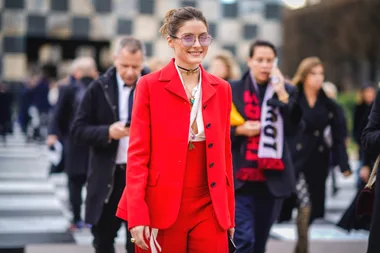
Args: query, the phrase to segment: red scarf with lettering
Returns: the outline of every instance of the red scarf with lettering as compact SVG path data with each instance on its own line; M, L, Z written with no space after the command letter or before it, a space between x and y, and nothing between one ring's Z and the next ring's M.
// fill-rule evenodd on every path
M258 156L259 147L260 141L260 136L263 130L262 129L260 134L252 137L247 137L247 141L243 156L244 156L244 160L242 161L241 166L236 175L236 178L243 181L265 181L266 179L264 174L264 170L276 170L280 171L284 169L284 165L282 159L274 158L263 158ZM250 85L245 88L243 99L245 104L244 109L244 113L246 117L246 120L255 121L262 121L261 112L260 102L256 94L253 90L252 83L249 81ZM264 126L263 122L261 122L261 126ZM263 104L267 102L264 99ZM248 79L251 81L251 78Z

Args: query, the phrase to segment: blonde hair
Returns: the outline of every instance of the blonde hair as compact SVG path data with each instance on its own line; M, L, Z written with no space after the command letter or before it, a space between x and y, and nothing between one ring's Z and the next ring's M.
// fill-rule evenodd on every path
M311 71L311 69L312 69L317 66L323 65L321 61L318 57L308 57L304 59L303 59L299 65L295 75L294 76L292 80L292 84L297 85L303 84L307 76Z
M157 57L151 57L147 64L150 71L153 72L154 72L161 69L163 67L169 62L169 60L165 60Z
M222 51L218 53L213 57L213 60L218 59L222 61L226 66L228 70L227 76L226 79L229 80L235 80L239 79L241 75L241 71L239 66L235 60L234 59L232 54L228 51Z
M174 36L178 31L178 30L186 21L193 20L193 19L202 21L205 25L208 31L208 24L203 14L199 9L192 7L186 6L188 7L184 7L176 9L172 9L168 11L165 15L163 24L159 31L160 32L162 36L170 35Z

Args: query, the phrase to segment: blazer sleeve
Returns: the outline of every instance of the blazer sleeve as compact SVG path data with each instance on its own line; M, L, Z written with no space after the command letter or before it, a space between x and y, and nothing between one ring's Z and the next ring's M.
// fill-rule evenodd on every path
M127 214L128 226L130 228L141 225L148 226L150 225L149 211L145 199L145 191L147 183L148 173L148 166L151 154L151 125L149 88L145 78L141 78L136 87L135 97L132 115L132 119L130 131L130 139L128 151L128 160L126 176L126 189L123 196L125 205L121 205L122 199L119 205L119 209L126 209Z
M83 97L77 110L73 124L72 123L71 133L73 137L78 143L82 143L91 146L106 147L112 143L109 140L109 125L104 124L100 125L95 124L95 116L97 112L95 106L98 102L95 95L96 88L100 88L98 83L94 82L90 86L86 91Z
M226 170L226 174L228 182L229 183L227 191L228 196L228 205L230 217L231 224L231 228L235 228L235 207L234 186L233 174L232 159L231 147L230 130L230 112L231 114L232 99L231 88L228 84L228 101L227 120L226 131L225 142Z
M343 112L340 108L339 105L332 101L331 101L333 109L333 117L331 121L331 127L333 142L332 150L333 158L337 159L336 163L333 160L333 165L339 165L342 172L351 170L349 163L349 158L347 152L346 141L345 143L346 137L346 133L343 129L347 126L344 126L345 122Z
M366 127L364 128L361 139L362 145L366 152L368 152L373 155L378 155L380 152L380 89L377 93L376 98L371 110Z

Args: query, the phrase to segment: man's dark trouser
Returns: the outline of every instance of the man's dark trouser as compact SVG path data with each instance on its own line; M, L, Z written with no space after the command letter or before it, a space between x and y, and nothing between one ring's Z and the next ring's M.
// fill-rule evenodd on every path
M250 185L246 184L243 188L236 191L235 196L235 205L236 209L235 214L235 234L234 238L237 248L237 253L264 253L266 248L266 244L269 236L271 227L277 218L279 210L274 210L282 207L278 204L280 200L273 197L268 190L265 183L250 183Z
M82 220L81 215L81 206L83 202L82 195L82 190L85 185L86 181L86 174L81 175L69 176L68 177L69 197L73 215L73 218L72 223L76 223Z
M114 182L113 191L109 199L108 203L104 204L102 213L100 218L97 224L91 227L92 233L94 238L93 243L94 248L96 253L115 253L114 243L117 233L120 228L122 223L125 223L126 229L127 230L126 247L128 253L135 253L134 249L135 245L130 242L131 235L127 228L127 223L123 222L122 220L115 216L118 204L124 190L125 184L125 165L121 166L117 166L114 177Z

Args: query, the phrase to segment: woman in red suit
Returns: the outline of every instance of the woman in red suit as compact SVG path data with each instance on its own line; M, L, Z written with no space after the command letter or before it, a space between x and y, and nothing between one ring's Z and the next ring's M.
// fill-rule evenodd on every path
M161 70L142 77L137 86L132 118L128 156L126 187L118 207L117 216L127 221L138 252L187 253L228 253L228 233L232 238L234 230L234 197L231 154L230 133L231 90L227 82L206 72L201 63L207 52L212 39L208 32L207 20L199 10L191 7L186 7L168 11L165 17L165 21L160 31L167 38L168 44L174 51L174 59Z

